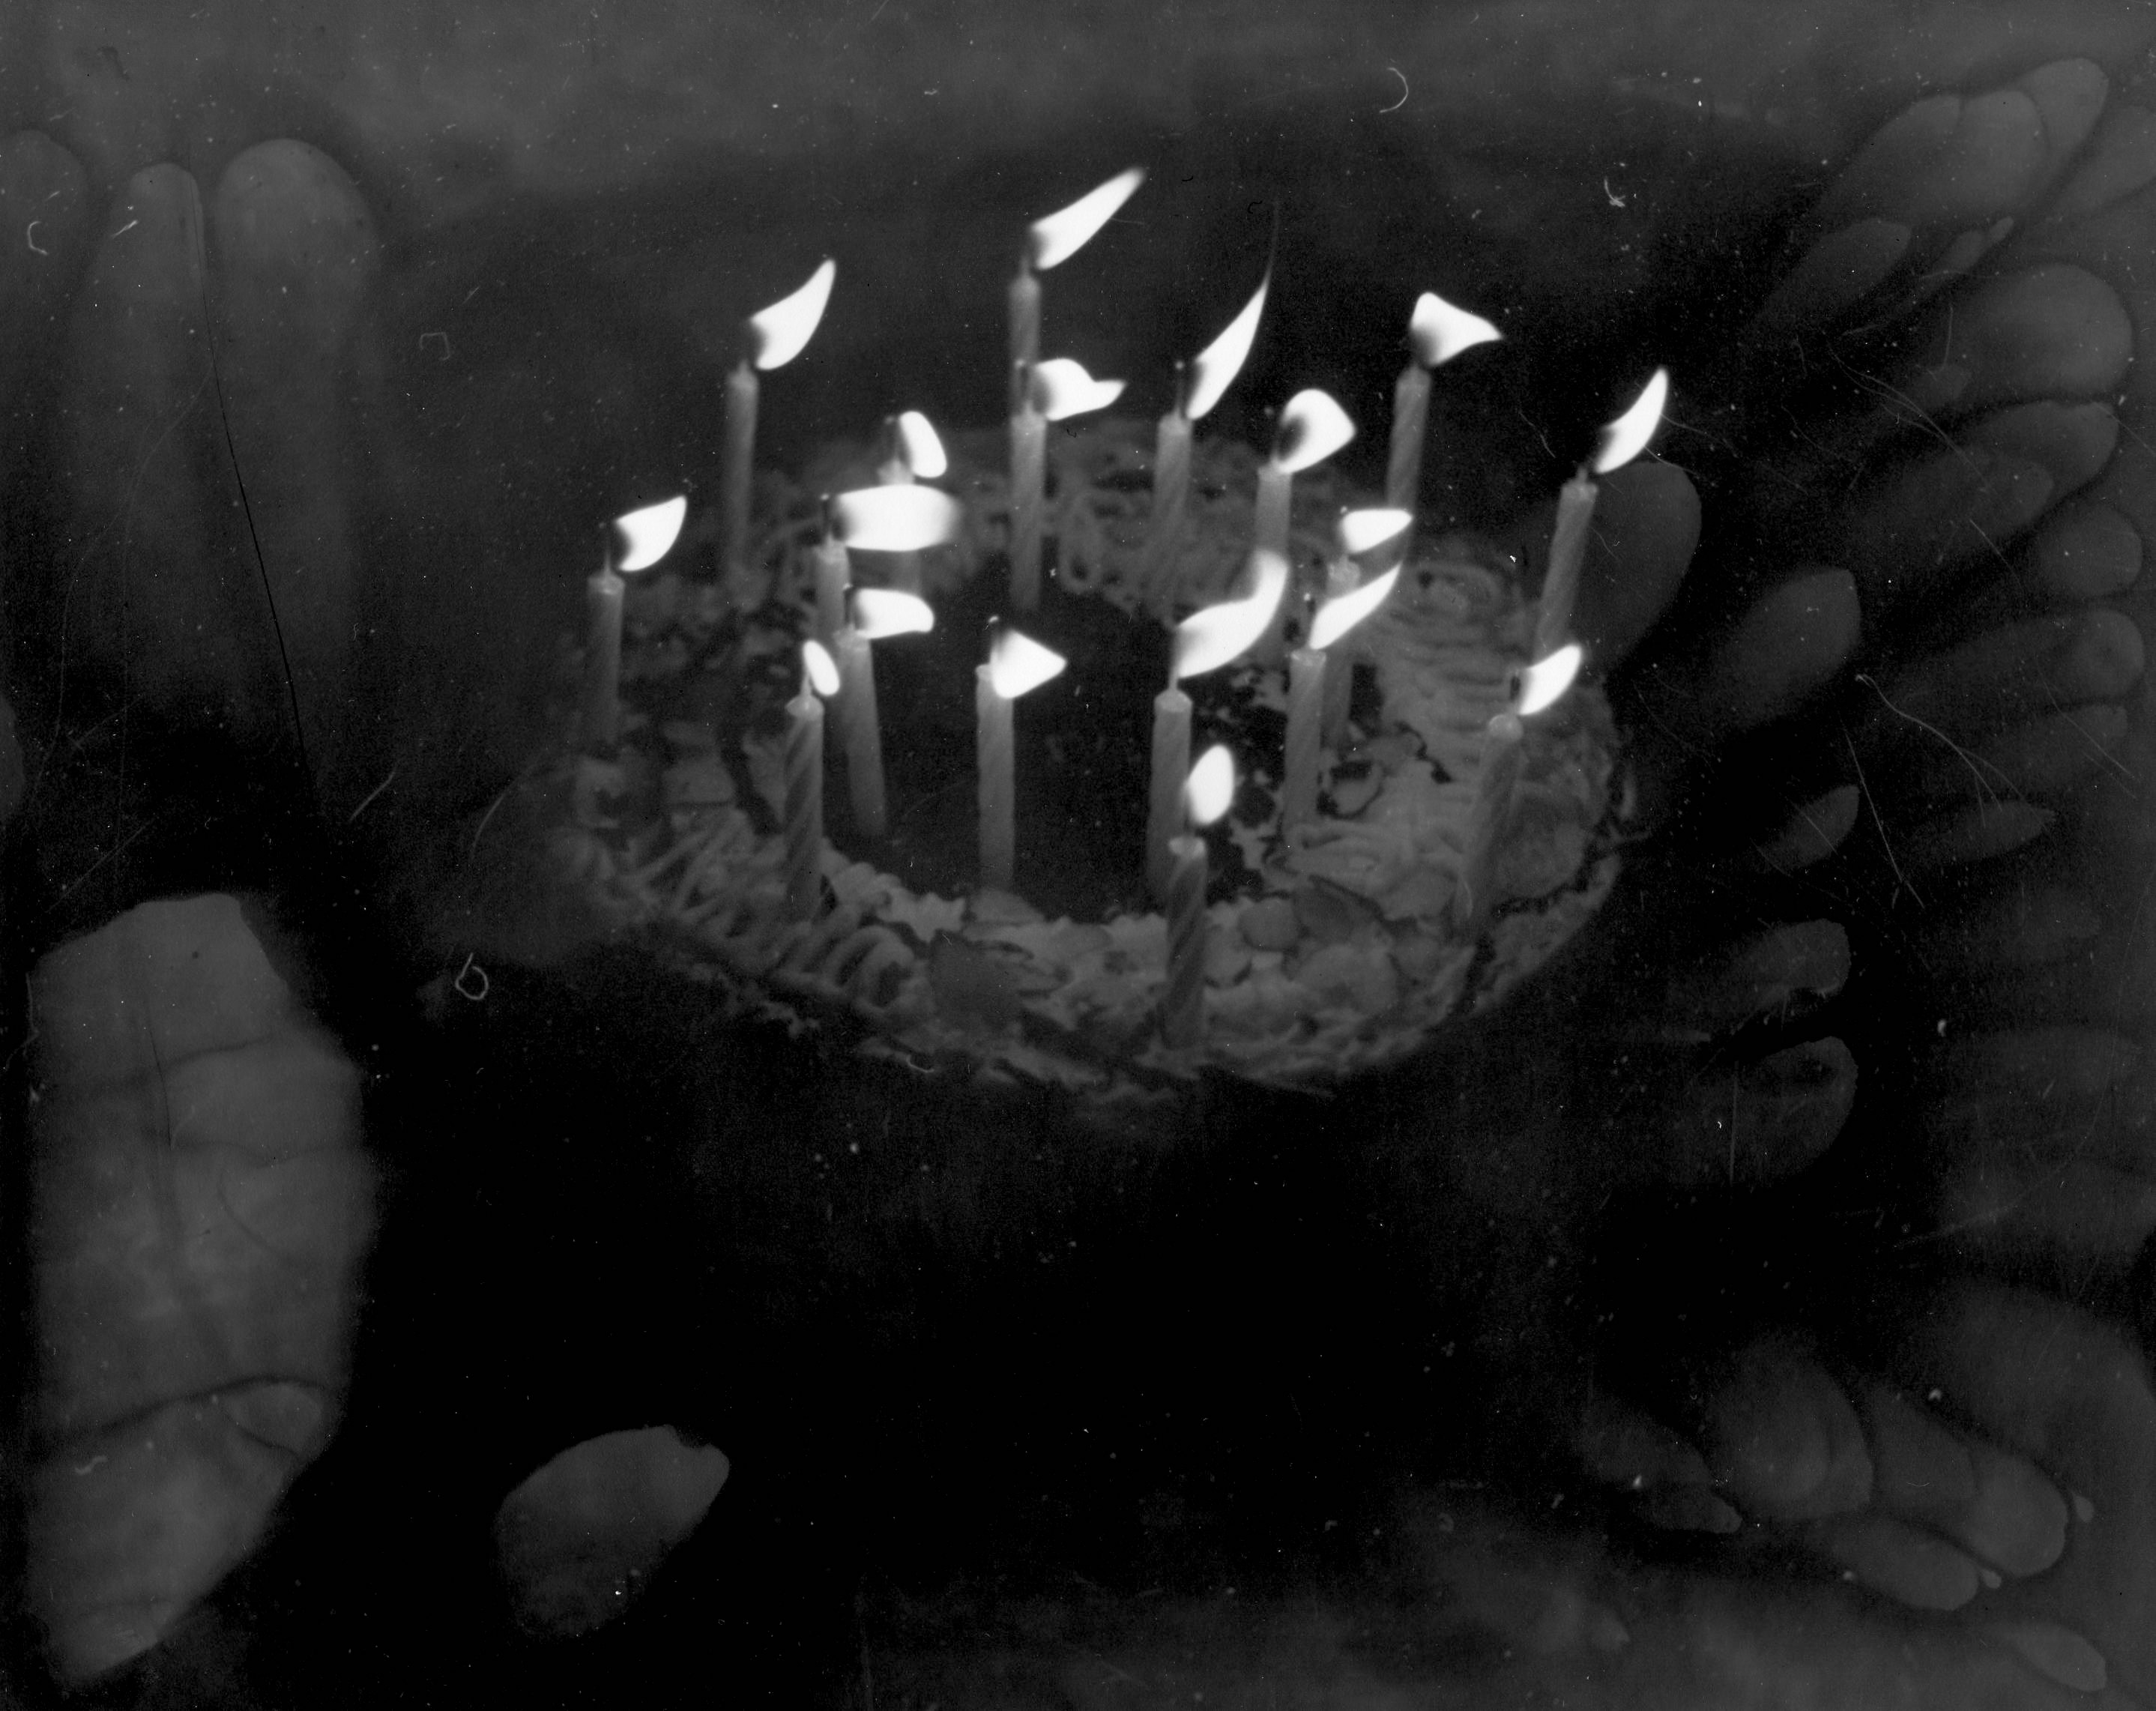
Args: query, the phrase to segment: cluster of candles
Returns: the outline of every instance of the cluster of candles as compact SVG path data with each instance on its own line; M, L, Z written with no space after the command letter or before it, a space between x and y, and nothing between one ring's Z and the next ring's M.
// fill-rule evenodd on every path
M1409 321L1410 356L1395 387L1384 507L1343 514L1322 586L1291 590L1289 526L1294 476L1332 456L1355 437L1354 424L1329 394L1311 388L1290 398L1259 475L1251 552L1240 595L1187 615L1173 626L1168 685L1155 699L1146 847L1148 886L1167 916L1168 978L1160 1018L1169 1046L1194 1046L1203 1039L1206 846L1197 833L1228 812L1237 784L1232 756L1220 745L1191 763L1191 704L1183 681L1224 667L1273 637L1297 604L1308 614L1306 640L1288 657L1288 719L1279 800L1282 831L1291 838L1316 819L1322 752L1345 738L1350 671L1327 661L1353 628L1383 606L1398 581L1414 521L1432 370L1500 333L1491 323L1424 292ZM826 500L824 537L814 550L815 634L801 646L801 689L788 701L783 813L786 899L793 915L809 919L821 908L825 701L836 704L855 830L872 840L888 832L872 642L932 629L934 612L920 596L916 554L954 537L962 518L956 500L923 483L944 473L944 451L926 418L910 411L896 418L878 485ZM1570 624L1599 476L1643 451L1661 419L1668 376L1658 370L1635 403L1603 430L1598 451L1561 490L1531 659L1504 711L1490 719L1454 909L1461 925L1479 928L1492 901L1491 868L1521 771L1525 721L1560 701L1584 660ZM1040 605L1047 424L1113 403L1125 383L1094 378L1074 360L1040 357L1040 277L1096 236L1142 182L1134 167L1031 226L1009 293L1011 520L1009 608L1021 614ZM1188 517L1193 425L1218 403L1252 349L1270 271L1214 343L1178 369L1175 399L1158 425L1151 515L1142 557L1142 602L1163 621L1172 618ZM1014 703L1064 670L1064 658L1006 623L996 624L976 682L979 881L983 889L1011 889L1016 861ZM721 554L729 573L746 569L758 375L797 357L820 323L836 271L827 259L800 289L747 320L745 354L726 383ZM583 729L589 748L617 742L623 576L657 563L679 535L686 501L677 498L615 519L603 567L590 580ZM850 552L894 554L889 586L853 586ZM1363 561L1381 553L1391 567L1366 580Z

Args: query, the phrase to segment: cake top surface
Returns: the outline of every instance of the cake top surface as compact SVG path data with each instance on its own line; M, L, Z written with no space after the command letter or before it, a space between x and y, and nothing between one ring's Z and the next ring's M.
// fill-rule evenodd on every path
M839 449L794 483L764 477L749 572L732 582L660 572L629 585L623 666L624 745L608 758L563 753L549 777L561 799L555 852L578 888L747 1010L853 1035L863 1049L986 1076L1060 1083L1108 1107L1159 1102L1209 1070L1278 1086L1322 1089L1424 1046L1448 1018L1494 999L1547 958L1594 911L1616 872L1615 732L1599 695L1584 685L1529 730L1496 861L1496 907L1469 921L1457 895L1491 717L1507 707L1533 616L1502 569L1429 542L1411 551L1394 597L1331 654L1356 670L1345 740L1323 754L1317 820L1284 834L1278 800L1288 681L1279 645L1192 680L1194 748L1227 742L1242 780L1228 815L1209 830L1204 1039L1171 1047L1159 1026L1169 925L1147 894L1142 842L1151 699L1164 682L1168 618L1228 597L1247 556L1256 458L1245 446L1201 440L1194 458L1189 542L1172 603L1148 598L1140 568L1150 505L1152 424L1108 419L1055 436L1045 525L1055 578L1027 628L1069 654L1070 672L1017 707L1019 856L1012 891L973 883L973 665L1000 596L1010 500L993 449L959 442L946 485L964 504L960 537L901 569L880 554L854 554L857 585L903 573L937 611L935 632L877 644L875 669L892 803L887 837L853 836L840 791L831 792L824 907L813 922L789 918L783 872L786 713L815 609L810 559L821 528L818 493L875 480L868 454ZM1296 484L1292 547L1306 563L1325 559L1347 486L1323 470Z

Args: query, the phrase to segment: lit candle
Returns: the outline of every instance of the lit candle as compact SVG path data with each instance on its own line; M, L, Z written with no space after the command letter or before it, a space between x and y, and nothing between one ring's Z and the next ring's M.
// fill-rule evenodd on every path
M1296 393L1282 409L1272 455L1260 468L1257 501L1256 546L1286 558L1289 556L1289 525L1293 475L1315 466L1348 444L1355 437L1355 426L1337 402L1323 391L1313 388Z
M1166 984L1159 1012L1165 1043L1173 1049L1187 1049L1202 1044L1204 1034L1204 979L1207 943L1205 897L1209 876L1206 845L1195 832L1226 813L1235 786L1232 757L1224 745L1208 749L1190 773L1183 804L1191 830L1178 835L1171 844L1172 870L1166 913Z
M797 291L750 316L745 327L748 352L728 376L726 384L721 475L722 567L729 580L737 587L747 568L747 542L752 494L753 450L759 393L757 371L777 368L794 359L813 336L824 314L835 274L835 264L827 258Z
M822 645L812 640L802 645L803 672L800 691L785 705L789 721L785 752L783 820L784 867L788 912L795 919L813 920L820 909L822 892L824 708L819 696L838 693L839 681L836 668Z
M899 591L862 588L853 592L854 622L838 629L834 649L840 683L840 727L847 763L849 795L854 827L865 838L882 838L887 830L886 784L880 744L880 722L871 642L886 637L928 631L933 628L933 610L918 597Z
M1193 425L1214 407L1244 365L1254 341L1269 286L1269 270L1250 300L1224 331L1185 370L1178 364L1176 403L1159 421L1153 481L1152 509L1143 560L1142 586L1148 608L1164 619L1172 615L1187 511Z
M1572 618L1589 532L1599 489L1592 476L1614 471L1644 450L1659 424L1668 390L1668 371L1658 368L1637 400L1625 414L1603 428L1599 451L1562 489L1537 620L1533 655L1539 659L1553 654L1570 638Z
M1450 305L1434 293L1424 292L1412 311L1409 330L1410 356L1396 383L1386 484L1386 506L1413 512L1416 509L1424 453L1430 371L1473 345L1497 341L1502 336L1488 321Z
M1363 587L1358 557L1378 548L1407 530L1413 516L1405 510L1385 508L1351 511L1344 513L1337 525L1339 554L1327 564L1325 601L1319 613L1334 612L1332 635L1337 637L1375 610L1390 591L1392 583L1362 609L1337 605ZM1324 748L1338 750L1346 740L1350 714L1354 660L1362 652L1358 643L1348 642L1346 654L1328 665L1325 674L1322 739ZM1355 614L1348 624L1338 624L1339 617L1352 611ZM1332 644L1315 640L1315 624L1312 646L1327 647Z
M621 546L620 573L634 574L663 558L678 537L686 511L685 497L680 497L623 515L613 522L601 569L588 578L588 635L580 727L585 747L593 750L611 749L619 739L619 691L623 604L625 593L624 575L616 573L613 547L617 537Z
M978 777L980 883L983 889L1011 891L1014 882L1015 850L1015 773L1013 705L1015 699L1059 675L1066 663L1063 657L1014 630L1003 627L996 635L988 662L977 668L977 760Z
M850 583L850 561L846 546L833 534L827 502L825 534L814 548L814 559L817 636L829 648L844 622L845 594Z
M1523 760L1524 721L1560 701L1577 676L1584 656L1581 648L1573 643L1529 666L1522 675L1515 704L1491 718L1488 723L1454 905L1455 917L1471 931L1480 932L1495 903L1494 873L1496 852L1509 820Z
M892 486L909 484L921 477L932 480L945 473L948 463L939 438L924 414L908 410L892 420L893 454L878 470L880 482ZM892 554L890 563L889 586L901 592L919 594L921 585L921 557L916 551Z
M1327 678L1347 679L1349 660L1328 672L1327 653L1348 632L1376 610L1389 596L1400 573L1397 567L1366 585L1355 587L1324 603L1313 615L1306 645L1291 654L1289 701L1281 809L1282 830L1289 831L1316 818Z
M1253 556L1251 593L1199 610L1181 621L1173 635L1169 687L1156 698L1145 860L1150 889L1156 899L1165 899L1170 873L1169 843L1183 829L1183 792L1186 783L1190 735L1191 701L1178 686L1181 681L1225 666L1249 650L1265 634L1283 599L1288 578L1285 558L1262 552Z
M1010 419L1013 529L1010 552L1010 590L1013 606L1022 612L1037 609L1040 601L1046 431L1048 423L1108 406L1126 387L1122 380L1096 380L1076 361L1058 358L1034 364L1020 405Z
M1039 360L1041 292L1037 274L1060 265L1094 237L1142 182L1144 169L1134 166L1107 180L1069 205L1030 224L1018 271L1009 289L1009 354L1016 385L1022 388L1028 378L1026 372Z

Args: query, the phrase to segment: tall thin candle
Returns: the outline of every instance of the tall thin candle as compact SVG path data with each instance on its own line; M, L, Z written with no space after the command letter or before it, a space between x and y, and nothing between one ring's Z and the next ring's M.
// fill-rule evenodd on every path
M1066 663L1063 657L1013 629L1003 629L995 635L988 661L977 668L976 696L980 882L984 889L1011 890L1015 870L1015 771L1013 704L1015 699L1060 673Z
M850 583L850 563L847 547L828 528L814 549L814 563L817 636L829 648L844 624L845 594Z
M819 693L834 693L839 686L836 670L821 646L812 641L803 645L803 673L799 691L785 705L789 721L784 759L783 850L788 911L794 919L813 920L820 910L822 895L824 710Z
M1037 609L1040 597L1047 419L1023 398L1009 420L1012 504L1010 557L1010 597L1013 608L1022 613Z
M1154 698L1146 848L1148 889L1157 902L1166 902L1173 864L1169 844L1182 832L1183 794L1189 767L1192 703L1188 695L1173 684Z
M1546 658L1570 640L1573 612L1589 527L1599 490L1592 477L1617 470L1644 450L1659 425L1668 389L1668 371L1658 369L1632 407L1603 429L1599 452L1562 489L1537 620L1534 658Z
M1159 1010L1164 1040L1173 1049L1188 1049L1202 1044L1204 1034L1204 979L1208 937L1205 904L1209 874L1206 846L1196 832L1225 813L1232 799L1235 780L1232 757L1225 747L1215 745L1193 767L1185 792L1184 808L1190 830L1177 836L1171 844L1172 870L1166 913L1166 982Z
M738 588L747 575L752 493L754 445L759 398L758 371L781 367L800 353L820 323L835 275L835 264L827 258L799 289L747 318L744 330L746 353L726 381L721 492L722 568L731 583Z
M1386 505L1413 512L1417 507L1424 445L1431 371L1474 345L1496 341L1502 336L1488 321L1453 306L1432 292L1419 295L1411 314L1409 330L1410 357L1396 382L1386 484Z
M1281 811L1282 830L1291 830L1316 818L1327 663L1325 651L1306 645L1294 650L1290 655L1288 712Z
M1455 918L1471 930L1480 932L1495 904L1495 859L1507 824L1523 763L1524 719L1542 712L1562 699L1577 677L1584 655L1578 644L1569 644L1526 668L1512 705L1492 717L1488 724L1453 909Z
M669 552L679 535L686 511L686 499L680 497L626 513L613 521L601 569L587 580L588 634L580 724L584 746L592 750L609 750L619 739L619 689L624 580L616 571L613 547L617 538L621 545L620 572L632 574L656 563Z
M841 683L839 712L852 821L855 831L864 838L880 839L886 832L886 804L874 663L870 639L850 624L838 629L834 650Z

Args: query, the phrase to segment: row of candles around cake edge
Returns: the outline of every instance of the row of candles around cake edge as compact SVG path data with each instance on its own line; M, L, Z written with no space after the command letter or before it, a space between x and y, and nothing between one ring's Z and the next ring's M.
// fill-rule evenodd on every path
M788 701L783 822L788 908L811 920L822 908L824 699L838 704L855 830L877 839L886 830L871 641L932 628L933 611L910 588L852 587L851 551L896 554L901 583L909 556L952 538L961 516L955 499L920 482L943 474L942 449L924 417L910 411L895 419L880 486L827 500L824 536L815 550L816 636L803 644L801 690ZM1202 1040L1205 846L1197 833L1228 810L1235 789L1233 758L1223 747L1190 763L1190 701L1180 682L1232 662L1277 629L1289 590L1287 538L1292 478L1349 444L1357 430L1336 400L1308 388L1284 406L1272 454L1260 467L1245 593L1191 614L1176 625L1168 685L1156 699L1147 835L1147 881L1167 916L1168 977L1161 1020L1171 1046ZM1308 588L1309 635L1289 658L1289 715L1281 798L1282 830L1290 836L1315 817L1322 748L1337 746L1346 727L1348 671L1326 671L1327 650L1384 602L1409 553L1431 370L1467 348L1502 337L1490 323L1424 292L1410 316L1410 358L1396 385L1384 508L1344 513L1322 592ZM1661 420L1668 379L1659 369L1633 406L1604 429L1598 453L1562 488L1529 663L1506 708L1489 721L1454 904L1461 926L1478 930L1493 900L1490 871L1522 769L1524 720L1560 700L1582 663L1569 623L1600 475L1643 451ZM1032 226L1010 293L1012 355L1010 605L1021 613L1038 606L1046 424L1113 403L1123 383L1093 380L1075 362L1039 359L1040 272L1060 263L1101 229L1143 178L1135 167ZM1193 424L1214 404L1246 360L1265 303L1269 273L1242 312L1178 378L1176 403L1160 422L1142 582L1146 603L1158 611L1171 604L1185 526ZM1007 624L998 624L976 681L981 886L1011 890L1015 865L1014 701L1062 671L1062 658ZM820 322L836 273L828 259L797 292L750 317L745 329L752 352L727 378L721 551L730 570L746 561L758 370L781 367L803 349ZM617 739L623 578L664 557L679 533L687 502L678 498L616 519L603 567L590 578L583 733L587 748L610 748ZM1361 557L1390 546L1391 568L1366 583Z

